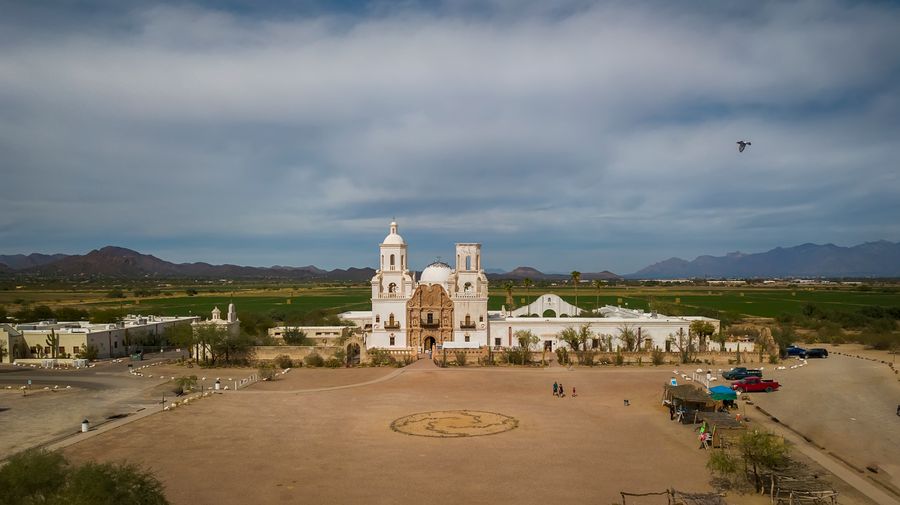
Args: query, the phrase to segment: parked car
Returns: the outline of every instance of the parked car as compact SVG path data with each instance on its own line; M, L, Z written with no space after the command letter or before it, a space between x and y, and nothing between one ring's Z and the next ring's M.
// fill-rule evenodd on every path
M810 348L806 353L806 358L828 358L828 351L823 348Z
M758 377L748 377L739 381L735 382L731 385L732 389L740 393L747 392L770 392L780 389L780 384L774 380L765 380Z
M803 348L792 346L787 347L786 352L788 356L796 356L801 358L805 358L807 354L807 350Z
M762 371L758 369L750 369L743 367L736 367L722 373L724 379L729 380L738 380L753 376L758 377L762 377Z

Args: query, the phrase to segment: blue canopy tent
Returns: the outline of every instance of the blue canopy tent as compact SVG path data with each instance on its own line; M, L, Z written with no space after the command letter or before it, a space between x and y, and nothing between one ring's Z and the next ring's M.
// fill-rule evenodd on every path
M718 385L720 386L715 386L710 389L711 398L716 401L731 400L736 400L737 396L736 392L729 387L722 385Z

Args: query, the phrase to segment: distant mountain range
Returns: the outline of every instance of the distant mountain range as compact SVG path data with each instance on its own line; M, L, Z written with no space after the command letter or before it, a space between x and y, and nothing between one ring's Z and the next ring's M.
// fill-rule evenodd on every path
M313 266L300 267L274 266L269 268L232 265L213 265L201 262L177 264L121 247L108 246L82 255L30 255L0 256L0 261L16 274L28 276L57 277L168 278L221 278L319 280L338 280L361 281L371 279L375 272L372 268L354 268L326 271ZM15 266L5 262L6 258L12 258Z
M521 266L509 272L501 273L486 273L487 277L491 280L523 280L527 278L533 281L564 281L570 279L570 275L544 273L531 267ZM603 271L594 273L586 272L581 274L581 281L604 280L621 280L623 277L608 271Z
M850 247L808 244L787 248L776 248L763 253L747 254L737 252L718 257L700 256L691 261L673 258L654 264L624 277L634 279L816 277L900 277L900 243L877 241ZM106 277L117 278L276 279L342 281L368 281L376 272L371 268L356 268L324 270L311 265L300 267L283 266L253 267L226 264L217 266L202 262L177 264L121 247L108 246L82 255L52 254L0 255L0 275L78 278ZM521 281L527 278L535 282L564 281L571 277L566 274L548 274L528 266L522 266L508 272L493 270L487 272L488 279ZM610 271L581 273L581 281L618 280L624 278Z
M12 270L20 270L31 267L40 266L60 260L70 256L63 254L57 254L49 255L37 253L33 253L28 255L19 254L13 255L0 255L0 263Z
M831 244L819 245L810 243L788 248L779 247L763 253L746 254L737 252L718 257L704 255L689 261L678 258L671 258L647 267L625 277L637 279L714 278L763 278L786 277L900 277L900 243L877 241L849 247L842 247Z

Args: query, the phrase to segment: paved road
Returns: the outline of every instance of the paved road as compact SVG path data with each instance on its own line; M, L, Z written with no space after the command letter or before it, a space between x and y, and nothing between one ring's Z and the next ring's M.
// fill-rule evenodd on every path
M766 370L766 377L778 379L783 385L783 390L768 394L762 393L753 394L753 401L783 422L825 448L824 452L833 452L859 469L876 465L879 469L877 477L900 489L900 418L895 414L900 399L900 383L887 366L881 363L834 355L826 359L809 360L806 367L779 371Z
M133 413L154 407L156 399L150 397L148 392L166 380L131 376L128 372L128 363L101 362L95 367L78 370L51 370L5 366L0 374L0 441L0 455L5 456L18 451L55 440L75 432L79 429L81 421L86 418L95 424L103 423L111 416ZM163 361L177 355L155 354L141 364ZM32 383L30 391L25 396L20 389L30 379Z

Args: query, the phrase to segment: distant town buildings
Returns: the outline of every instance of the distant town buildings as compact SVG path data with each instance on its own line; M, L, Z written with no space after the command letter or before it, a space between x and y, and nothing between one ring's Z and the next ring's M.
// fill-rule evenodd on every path
M197 316L183 317L129 315L117 323L98 324L87 321L42 321L25 323L14 325L0 324L0 340L7 350L4 362L11 363L17 359L30 359L53 358L65 359L76 357L89 346L97 349L97 358L113 358L126 356L129 351L128 347L137 342L146 342L161 338L178 323L190 323L197 320Z

